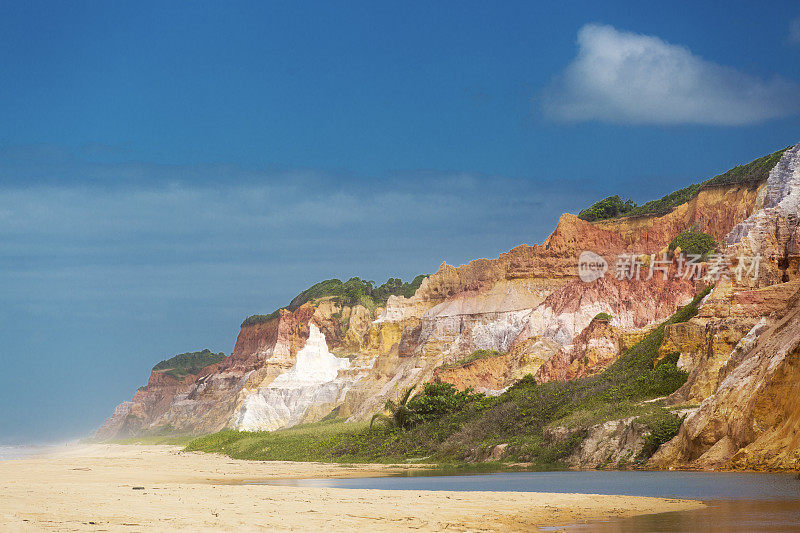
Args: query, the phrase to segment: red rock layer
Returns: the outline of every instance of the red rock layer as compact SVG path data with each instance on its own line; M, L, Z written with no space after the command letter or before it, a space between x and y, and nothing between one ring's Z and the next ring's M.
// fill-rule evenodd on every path
M315 308L310 304L304 304L293 312L286 309L279 310L279 316L266 322L242 327L239 334L231 357L222 362L220 368L222 370L251 367L255 365L279 345L287 348L289 355L294 356L305 343L309 335L309 322L314 314Z

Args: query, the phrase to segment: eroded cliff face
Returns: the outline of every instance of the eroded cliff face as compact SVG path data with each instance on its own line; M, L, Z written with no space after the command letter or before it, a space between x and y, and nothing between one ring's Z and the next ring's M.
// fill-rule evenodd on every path
M777 453L766 436L795 448L797 412L781 397L781 415L769 417L766 406L797 385L795 347L788 348L777 364L768 354L779 346L791 346L792 318L779 336L775 329L795 303L800 281L800 233L796 208L800 205L799 146L786 152L766 183L710 188L666 215L590 223L565 213L552 234L540 245L517 247L495 259L480 259L458 267L445 264L424 280L412 298L391 296L384 307L345 306L331 298L316 299L292 311L282 310L271 320L242 327L232 356L178 382L153 373L149 387L118 407L97 435L104 438L168 429L179 432L204 433L227 427L251 430L272 430L335 415L350 421L367 420L389 399L395 399L408 387L436 379L495 395L530 373L539 381L574 379L601 371L654 326L691 300L702 284L672 277L635 280L614 278L614 259L621 254L660 254L677 234L688 228L703 229L725 244L724 251L733 268L741 254L762 254L762 267L757 276L723 276L691 321L666 327L661 356L679 353L679 364L689 372L687 384L669 399L674 403L703 402L703 407L688 418L678 437L652 463L664 466L722 464L739 467L765 463ZM590 250L604 257L611 267L606 276L588 283L577 278L578 255ZM623 423L595 428L598 436L610 431L629 447L641 444L641 430L629 431ZM628 452L606 451L599 439L574 460L576 465L592 464L593 453L624 457ZM458 362L476 350L492 350L500 353L464 364ZM742 427L729 421L730 417L747 420ZM786 458L772 464L788 464L790 454ZM611 319L595 319L600 312Z
M713 187L701 189L695 198L679 206L669 213L660 217L639 217L596 222L597 227L615 232L626 244L633 244L647 250L658 250L662 243L668 243L684 229L692 227L711 235L720 243L731 231L734 227L762 207L763 202L764 188L755 184L721 187Z
M254 391L242 390L246 396L234 415L232 426L239 429L248 431L273 430L295 425L301 422L309 408L314 405L335 403L341 394L354 380L346 372L352 367L350 359L337 357L329 351L325 336L315 324L309 323L309 336L303 348L297 352L293 366L287 371L279 375L264 386Z
M450 366L443 366L436 369L434 373L434 378L446 382L451 383L461 390L471 388L478 392L494 395L503 391L510 385L518 381L528 374L535 375L540 368L554 357L561 353L561 347L553 340L545 337L535 336L517 344L508 353L478 359L467 363Z
M653 466L701 468L797 469L800 461L800 333L800 306L796 294L785 316L759 334L757 330L719 369L719 383L712 394L704 399L699 409L684 422L677 437L662 447L651 462Z
M800 283L798 279L798 208L800 204L800 149L800 144L787 151L770 175L763 193L763 206L725 236L725 253L734 265L741 255L759 253L762 258L759 273L740 279L730 276L717 285L696 318L685 325L687 330L681 335L676 331L667 337L686 363L690 376L687 384L673 395L673 401L701 401L700 408L686 419L677 436L659 450L650 463L654 467L790 470L800 469Z

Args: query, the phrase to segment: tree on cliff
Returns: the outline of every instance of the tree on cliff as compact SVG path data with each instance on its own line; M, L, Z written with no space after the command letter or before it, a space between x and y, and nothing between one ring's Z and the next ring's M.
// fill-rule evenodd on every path
M603 220L623 215L627 213L636 207L634 203L629 199L623 200L618 194L599 201L579 213L579 218L589 221Z

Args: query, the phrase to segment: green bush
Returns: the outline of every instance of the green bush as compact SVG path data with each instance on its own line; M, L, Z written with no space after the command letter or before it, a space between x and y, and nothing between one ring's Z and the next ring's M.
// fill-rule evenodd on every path
M410 282L406 283L400 278L390 278L383 284L376 287L374 282L354 277L345 282L338 279L329 279L316 284L297 295L286 308L293 311L309 301L327 297L332 297L342 305L353 306L359 304L369 309L385 305L390 296L397 295L412 297L427 275L418 275ZM267 322L278 317L280 309L266 315L253 315L242 321L241 328Z
M635 204L629 199L623 200L618 194L599 201L579 213L579 218L589 221L593 221L614 218L626 214L634 208Z
M301 293L292 300L288 307L292 311L307 302L324 297L333 297L345 305L355 305L360 303L368 307L385 304L389 297L393 295L412 296L426 276L420 275L410 282L406 283L399 278L389 278L385 283L376 287L374 282L355 277L351 278L346 282L336 279L325 280L314 285Z
M417 416L420 423L439 419L446 415L462 409L469 403L483 399L485 395L474 393L471 388L460 392L453 384L439 381L425 384L422 392L416 395L408 402L408 406Z
M671 352L663 357L657 364L659 365L664 364L672 364L676 366L680 356L680 352Z
M687 187L671 193L657 200L653 200L632 209L625 215L629 216L661 216L667 214L675 207L691 200L696 197L701 187L701 184L694 184Z
M679 247L683 253L693 255L698 255L705 259L711 252L717 249L718 245L711 235L698 231L693 231L691 228L682 232L670 242L669 247L670 252Z
M214 353L207 349L196 352L189 352L177 355L169 359L161 361L153 367L153 371L158 371L180 380L188 375L197 373L205 367L222 361L226 356L223 352L218 353Z
M409 401L416 386L411 386L405 390L398 402L390 400L385 401L384 411L388 411L388 414L384 412L376 413L372 418L370 424L371 429L376 421L384 423L388 427L396 429L409 429L415 425L420 419L419 415L409 406Z
M276 310L268 315L252 315L247 318L242 322L241 327L245 327L267 322L279 316L279 310Z
M755 185L765 181L771 171L779 161L783 154L789 147L788 147L757 159L749 163L737 166L720 175L718 175L702 183L702 188L707 188L737 184Z
M594 320L610 321L612 317L609 313L601 312L596 315L595 314Z
M636 458L638 462L646 462L657 451L660 446L673 438L678 432L685 417L680 417L665 409L644 417L640 417L637 421L646 425L649 430L649 434L645 437L643 446L640 452Z

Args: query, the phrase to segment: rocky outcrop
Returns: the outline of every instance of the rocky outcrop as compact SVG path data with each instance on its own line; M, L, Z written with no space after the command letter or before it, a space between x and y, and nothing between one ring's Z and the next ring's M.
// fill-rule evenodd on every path
M611 324L619 329L636 330L660 321L670 316L681 306L691 300L695 292L694 284L688 280L670 278L664 280L658 275L649 280L642 279L622 280L607 276L589 283L575 280L565 285L561 290L553 292L544 302L526 317L526 326L521 333L521 337L539 334L550 337L566 347L572 344L575 336L586 328L599 313L606 313L612 316Z
M243 430L273 430L298 424L302 421L310 407L320 404L335 404L340 395L355 381L346 371L352 367L350 359L337 357L329 351L325 336L315 324L311 323L309 337L302 349L296 355L294 365L286 372L279 375L264 387L251 392L244 388L245 398L237 410L232 421L232 427Z
M678 366L690 374L686 384L672 396L674 401L694 402L700 401L712 394L718 385L718 372L740 340L748 333L758 321L758 317L753 319L724 319L712 321L695 320L678 324L670 325L665 328L665 338L660 349L660 355L664 356L675 352L679 352Z
M507 353L475 360L465 364L438 367L434 373L434 378L453 384L460 390L471 388L478 392L490 394L496 394L502 391L528 374L534 375L544 363L545 364L560 352L560 346L553 340L543 337L532 337L516 345L511 351Z
M711 235L720 243L735 227L754 212L762 207L761 187L754 183L742 185L702 188L695 198L677 207L669 213L660 217L636 217L597 222L596 226L617 233L626 244L635 245L644 253L652 253L660 250L684 229L693 228Z
M569 348L560 351L557 356L551 358L538 368L535 376L538 382L553 381L564 381L573 379L579 376L587 376L595 373L604 368L617 357L620 352L619 345L619 329L611 326L611 320L594 318L590 323L573 341Z
M636 421L635 417L622 419L608 421L588 428L586 437L568 458L567 463L573 467L583 469L620 468L633 462L642 449L645 437L649 434L648 427Z
M304 346L309 335L309 322L315 311L314 306L306 305L294 311L281 310L277 317L260 323L243 325L231 356L179 381L161 372L153 371L147 386L136 393L127 407L121 406L97 433L97 437L104 439L147 432L168 430L181 433L206 433L228 427L248 385L270 381L292 367L297 352Z
M762 208L755 211L746 219L735 226L723 240L726 247L726 254L734 264L740 256L753 256L757 254L764 259L757 276L745 276L744 281L758 287L762 287L795 279L798 275L798 264L800 264L800 231L797 226L800 220L800 143L785 152L776 166L770 173L765 186L762 190Z
M662 447L650 463L655 466L678 466L694 468L741 468L761 470L786 469L797 469L800 464L800 338L800 305L796 296L788 314L759 335L754 334L725 364L721 370L722 379L713 394L705 399L696 413L686 419L677 437Z

